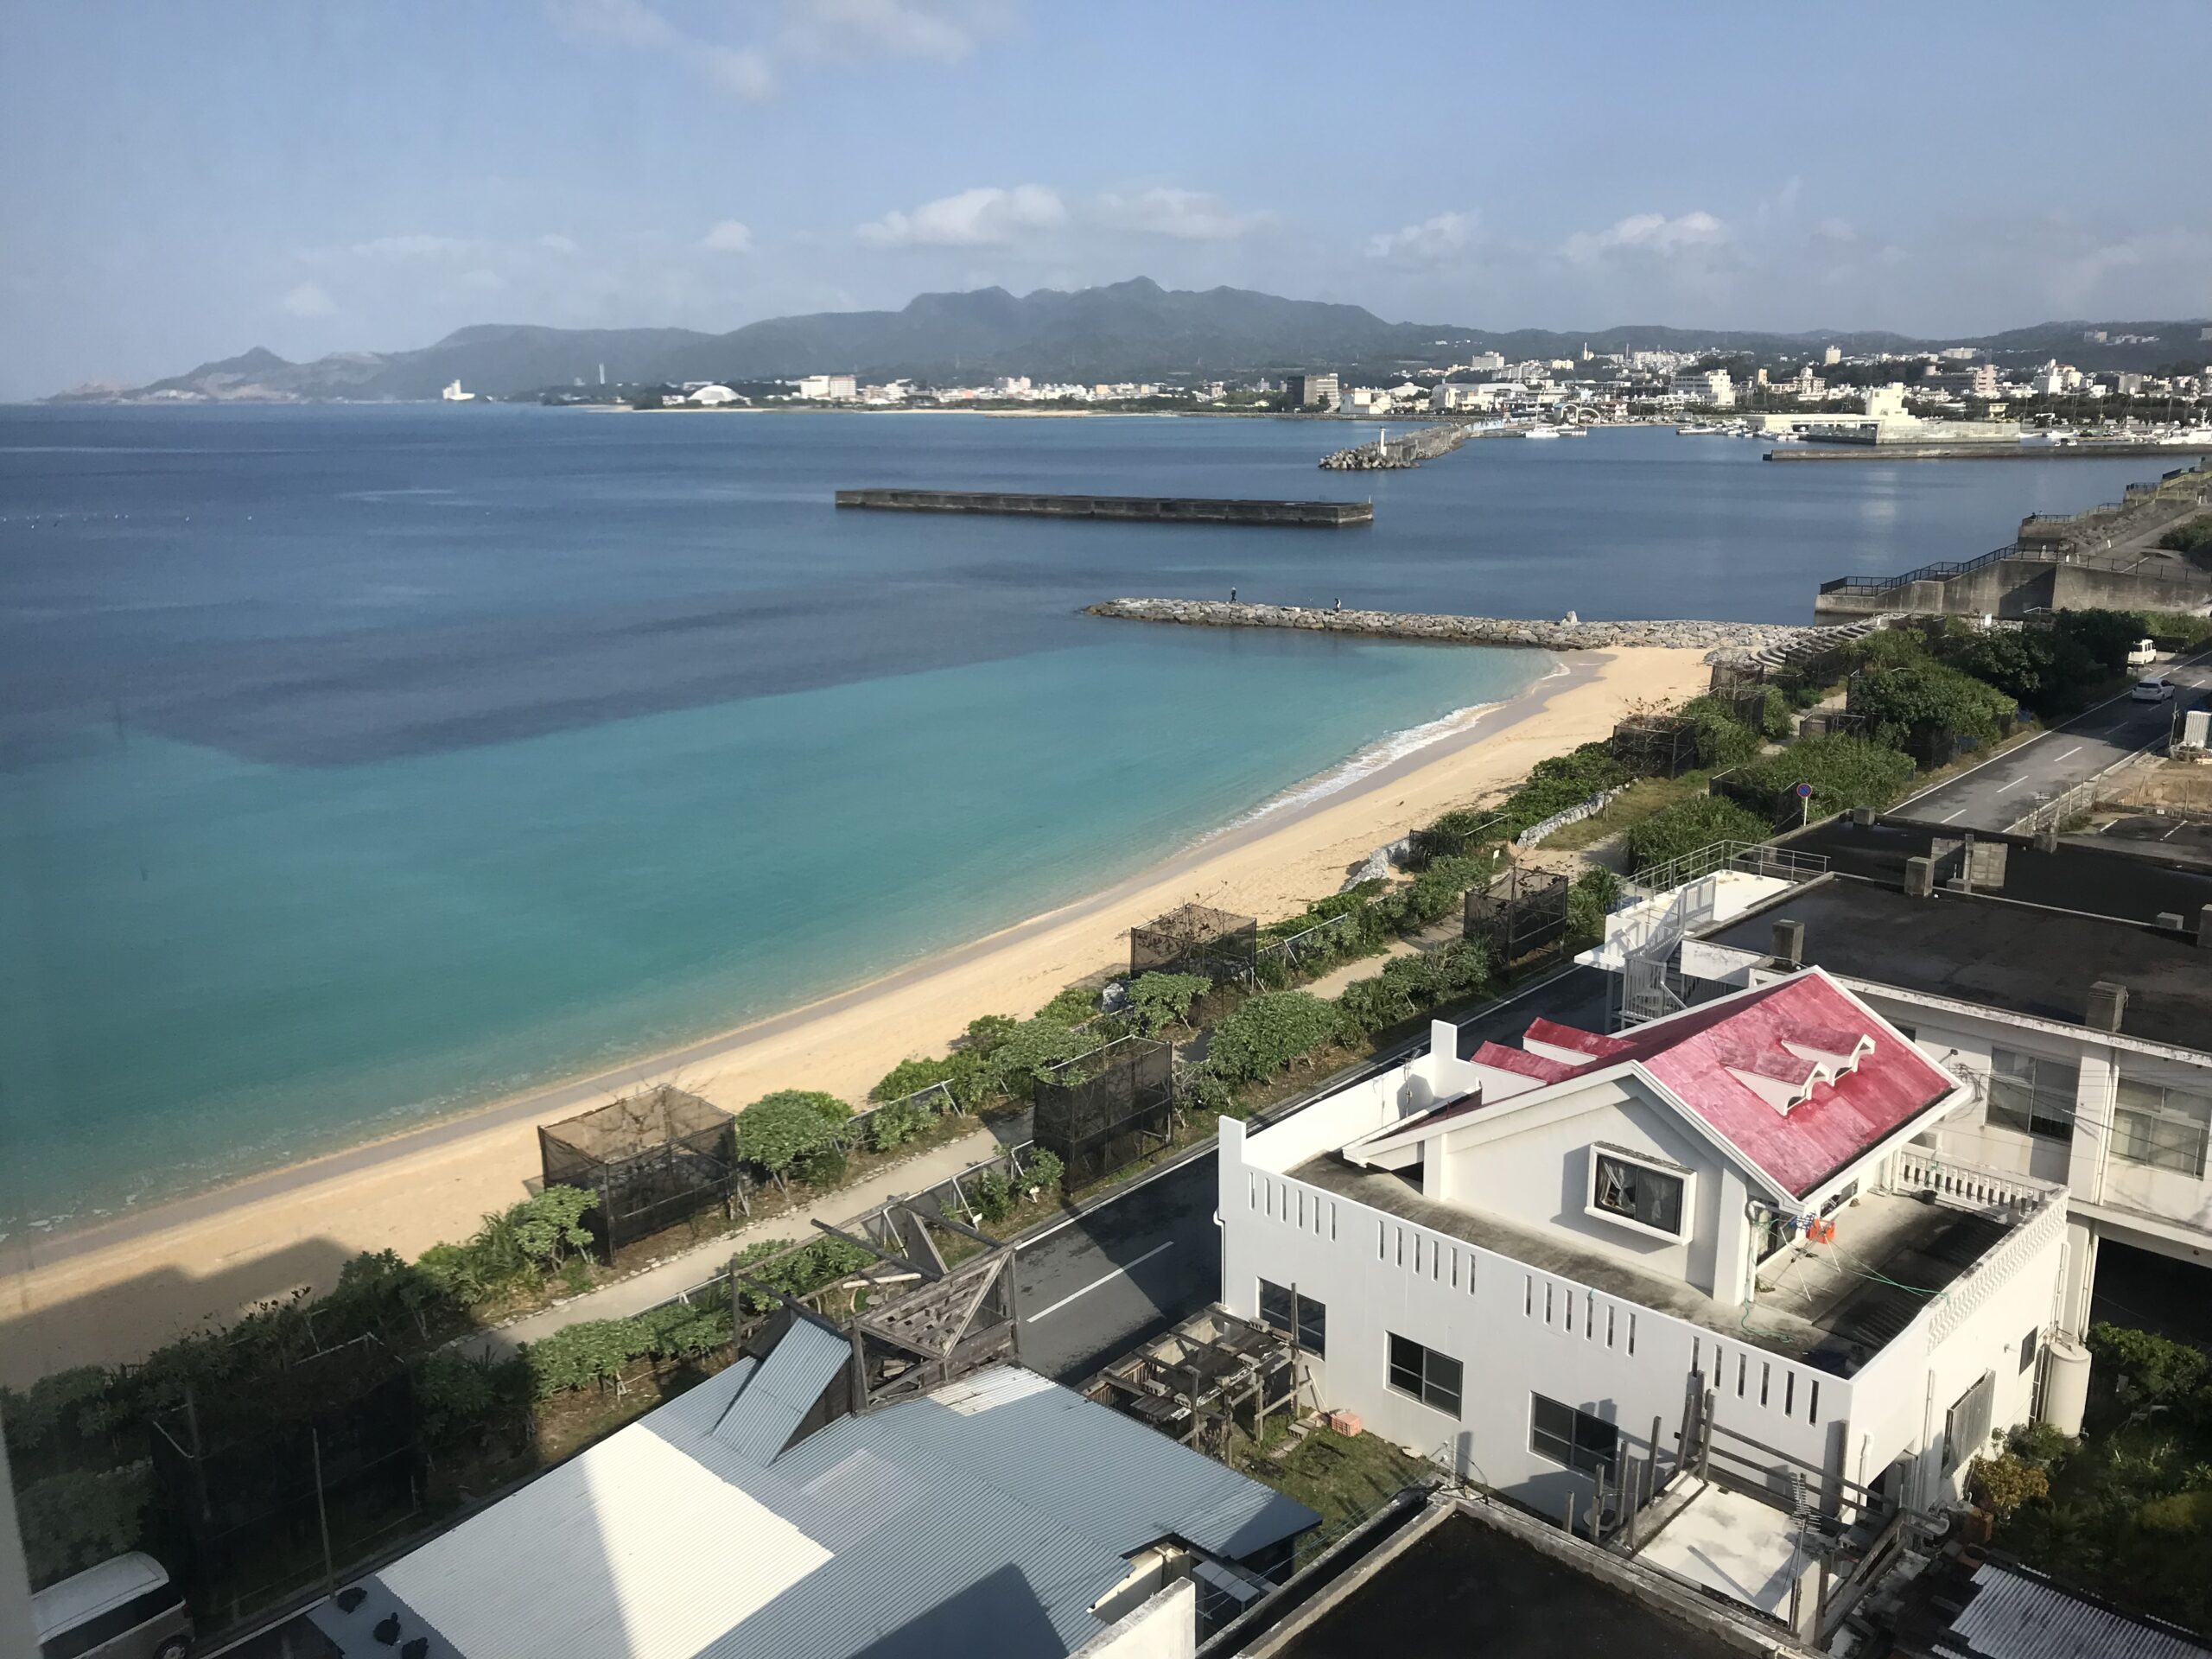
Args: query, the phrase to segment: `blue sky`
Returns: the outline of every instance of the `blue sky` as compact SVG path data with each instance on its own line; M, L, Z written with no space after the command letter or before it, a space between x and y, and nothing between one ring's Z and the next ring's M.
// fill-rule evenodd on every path
M35 396L89 378L138 381L261 343L289 357L418 346L471 321L724 327L796 310L899 305L918 290L1000 283L1018 292L1147 275L1177 287L1224 283L1364 304L1388 317L1494 327L1639 323L1970 333L2060 316L2116 318L2212 315L2211 5L1557 3L1535 6L1062 0L378 0L337 5L15 0L1 14L0 397Z

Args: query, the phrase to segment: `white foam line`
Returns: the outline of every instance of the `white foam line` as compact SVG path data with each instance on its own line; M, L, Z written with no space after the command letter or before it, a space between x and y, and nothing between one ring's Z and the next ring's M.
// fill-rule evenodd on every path
M1033 1324L1058 1312L1091 1291L1118 1278L1125 1276L1139 1266L1173 1248L1174 1242L1171 1240L1160 1245L1122 1267L1096 1280L1039 1312L1027 1316L1024 1324Z

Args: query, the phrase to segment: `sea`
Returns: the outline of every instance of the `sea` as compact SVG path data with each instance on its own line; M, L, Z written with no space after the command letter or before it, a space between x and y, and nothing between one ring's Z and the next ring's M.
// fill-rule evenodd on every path
M2020 516L2115 499L2146 461L1766 465L1751 442L1625 429L1551 443L1480 441L1410 473L1322 474L1318 456L1375 429L1293 420L894 414L648 414L465 404L423 407L0 409L0 1235L111 1212L644 1055L791 1007L1108 886L1226 826L1335 787L1433 735L1455 712L1509 698L1554 667L1542 653L1131 625L1082 615L1092 601L1144 594L1515 615L1807 620L1819 581L1971 555L2008 540ZM832 491L859 485L1375 499L1372 526L1338 531L837 512Z

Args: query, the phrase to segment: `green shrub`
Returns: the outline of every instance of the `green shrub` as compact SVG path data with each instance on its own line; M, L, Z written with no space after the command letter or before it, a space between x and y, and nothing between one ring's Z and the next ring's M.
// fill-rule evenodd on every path
M1100 1036L1071 1030L1065 1024L1040 1018L1019 1024L1005 1033L989 1054L987 1074L995 1092L1022 1101L1031 1098L1040 1068L1093 1052L1102 1046Z
M938 1084L950 1083L957 1071L951 1058L909 1058L899 1063L869 1090L868 1100L877 1103L897 1101Z
M1210 1040L1206 1065L1230 1084L1263 1078L1350 1034L1344 1013L1335 1005L1301 991L1267 992L1249 998L1216 1026Z
M2193 1535L2212 1532L2212 1490L2194 1490L2168 1495L2143 1503L2136 1511L2136 1519L2142 1527L2156 1532Z
M975 1213L986 1226L1002 1221L1015 1207L1019 1198L1012 1180L1003 1173L993 1170L985 1172L966 1185Z
M2145 636L2152 638L2163 649L2181 650L2200 645L2212 639L2212 617L2173 611L2141 610L2131 613Z
M2168 530L2160 537L2158 545L2163 549L2194 554L2212 552L2212 512L2196 516Z
M2000 1522L2009 1519L2024 1503L2050 1497L2049 1474L2043 1466L2007 1454L1995 1457L1975 1457L1970 1470L1970 1484L1981 1503Z
M695 1359L728 1345L733 1335L729 1309L721 1306L700 1306L676 1303L651 1310L637 1319L649 1352L655 1359Z
M802 1154L791 1166L791 1174L808 1186L824 1191L836 1188L846 1180L849 1166L849 1154L842 1146L828 1146Z
M1197 1001L1211 988L1211 982L1203 976L1154 972L1137 976L1128 986L1128 1010L1138 1030L1144 1035L1155 1037L1171 1027L1185 1023Z
M1780 753L1751 762L1733 773L1734 780L1780 801L1800 782L1813 785L1810 817L1827 817L1857 804L1885 808L1905 793L1916 772L1911 759L1895 750L1860 737L1833 734L1807 739Z
M798 1160L835 1147L850 1109L844 1102L820 1091L787 1090L772 1092L745 1108L735 1119L735 1154L780 1179Z
M2052 620L2055 632L2079 645L2105 677L2126 672L2127 655L2145 632L2140 618L2132 613L2098 608L2059 611Z
M1077 1024L1090 1019L1099 1012L1099 997L1096 989L1077 986L1071 986L1064 989L1037 1013L1036 1018L1065 1025Z
M1664 809L1630 827L1624 840L1631 873L1641 873L1722 840L1738 840L1755 842L1768 840L1775 831L1770 822L1735 802L1720 797L1695 797ZM1595 919L1593 937L1603 934L1602 907ZM1570 893L1570 928L1574 923L1574 894Z
M1931 660L1906 667L1864 672L1854 688L1854 709L1866 717L1873 741L1901 750L1930 741L1944 734L1985 741L1997 738L2015 710L2016 699L1963 671Z
M1559 811L1575 805L1594 792L1630 782L1634 775L1613 759L1608 743L1597 741L1581 746L1566 755L1551 757L1533 766L1528 780L1504 803L1500 834L1511 835Z
M802 1298L871 1263L876 1258L860 1246L826 1234L794 1250L789 1240L767 1239L749 1245L732 1257L731 1267L794 1298ZM778 1305L774 1297L750 1286L741 1286L740 1297L747 1312L765 1313ZM772 1262L765 1259L790 1252Z
M16 1496L26 1562L33 1586L41 1587L140 1546L143 1513L151 1496L150 1472L144 1465L105 1472L69 1471L28 1483Z
M500 1404L500 1392L491 1360L466 1356L450 1350L438 1350L420 1357L410 1365L418 1422L427 1442L440 1446L482 1432Z
M1698 766L1707 770L1738 766L1759 752L1762 734L1738 722L1730 706L1708 695L1693 699L1682 707L1676 716L1694 735Z
M1620 898L1621 878L1604 867L1593 867L1580 873L1569 890L1567 904L1567 928L1570 940L1593 941L1603 938L1605 917Z
M867 1118L867 1133L869 1148L880 1152L890 1151L916 1138L929 1128L938 1115L926 1101L899 1099L875 1109Z
M1021 1176L1021 1182L1026 1190L1040 1192L1052 1189L1060 1185L1065 1175L1065 1163L1057 1154L1047 1149L1035 1147L1030 1154Z
M649 1340L639 1323L632 1319L580 1321L563 1327L523 1349L531 1375L533 1396L541 1400L588 1387L604 1389L608 1382L619 1384L621 1370L649 1350Z
M2108 1381L2124 1380L2133 1393L2149 1403L2176 1402L2196 1393L2205 1383L2209 1364L2205 1354L2196 1347L2146 1332L2098 1321L2091 1325L2086 1338L2095 1367Z

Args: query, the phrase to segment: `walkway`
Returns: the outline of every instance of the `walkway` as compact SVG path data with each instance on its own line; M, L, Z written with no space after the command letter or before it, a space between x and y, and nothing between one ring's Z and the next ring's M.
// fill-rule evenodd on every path
M1005 1148L988 1127L979 1129L889 1168L861 1182L836 1189L810 1202L664 1260L649 1268L491 1331L473 1334L453 1345L471 1357L506 1358L523 1343L534 1342L575 1322L632 1317L710 1280L736 1251L764 1237L801 1240L816 1232L814 1220L841 1225L896 1196L917 1193L995 1156Z

